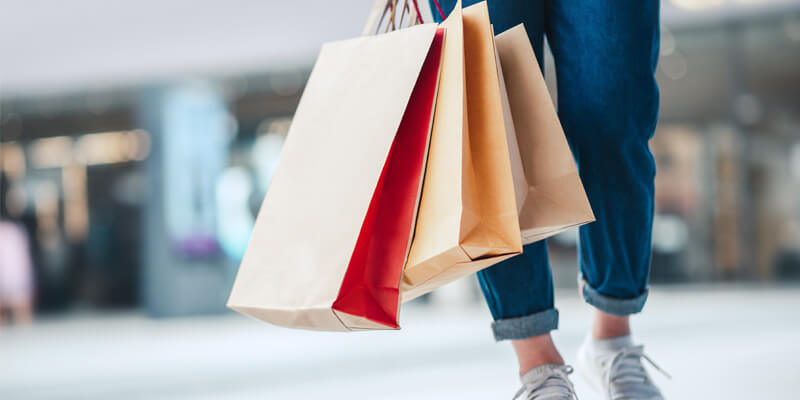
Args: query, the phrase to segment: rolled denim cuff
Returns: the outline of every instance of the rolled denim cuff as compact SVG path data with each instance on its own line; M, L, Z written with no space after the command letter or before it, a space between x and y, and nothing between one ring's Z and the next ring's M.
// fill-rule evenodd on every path
M549 309L547 310L519 317L498 320L492 323L492 328L494 335L496 341L509 340L517 340L524 339L548 333L553 330L557 329L559 316L557 309Z
M589 285L585 280L581 280L580 285L583 298L589 304L603 312L614 315L621 316L626 316L640 312L643 308L647 298L649 291L646 287L642 294L636 297L627 299L621 299L608 296L600 293Z

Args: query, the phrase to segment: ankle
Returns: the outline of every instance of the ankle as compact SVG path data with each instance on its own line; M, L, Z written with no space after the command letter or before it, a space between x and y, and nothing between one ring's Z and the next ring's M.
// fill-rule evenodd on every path
M564 360L556 348L549 333L535 337L519 340L513 340L512 344L516 353L518 358L521 376L532 369L545 364L552 364L565 365Z
M596 309L592 331L592 337L595 339L607 339L630 335L631 331L628 316L620 316L608 314Z

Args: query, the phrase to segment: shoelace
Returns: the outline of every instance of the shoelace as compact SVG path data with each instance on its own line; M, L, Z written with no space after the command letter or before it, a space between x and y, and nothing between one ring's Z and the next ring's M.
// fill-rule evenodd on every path
M566 365L553 368L550 375L543 375L530 382L526 382L515 395L512 400L520 399L529 400L564 399L565 398L578 400L572 383L567 376L573 372L573 367Z
M649 377L641 362L644 359L657 370L671 380L671 376L654 362L651 358L644 353L642 345L625 348L615 353L601 362L606 372L605 377L608 394L608 399L633 398L644 398L659 395L658 389L649 382Z

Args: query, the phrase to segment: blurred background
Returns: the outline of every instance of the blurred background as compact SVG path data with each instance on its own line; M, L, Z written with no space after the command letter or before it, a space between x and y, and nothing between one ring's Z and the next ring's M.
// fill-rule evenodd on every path
M404 331L350 336L288 331L233 315L223 307L304 85L322 42L358 36L372 0L195 2L186 0L121 2L78 0L66 2L0 0L0 253L1 264L21 266L0 273L0 279L17 282L15 301L5 301L0 333L0 399L50 398L509 398L516 388L514 359L508 346L493 344L488 327L489 317L474 280L463 280L411 304L404 311ZM635 321L655 357L677 378L662 384L676 398L794 398L786 381L800 372L800 322L795 314L800 295L800 0L663 0L661 57L657 74L662 94L660 121L651 146L658 166L650 311ZM563 322L555 337L570 359L588 324L589 311L575 295L577 230L549 240ZM689 359L716 367L714 388L701 385L709 372ZM556 74L549 57L546 74L552 88ZM723 382L748 382L724 393ZM764 365L763 376L740 369Z

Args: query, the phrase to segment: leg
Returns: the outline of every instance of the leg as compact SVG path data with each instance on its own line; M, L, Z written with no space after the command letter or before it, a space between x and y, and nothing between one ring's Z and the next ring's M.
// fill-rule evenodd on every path
M596 309L593 330L579 350L577 363L594 387L605 393L608 399L621 398L663 400L663 396L642 365L642 359L652 362L643 352L643 347L634 345L630 335L629 316L642 310L647 296L647 282L649 273L655 166L648 142L654 132L658 108L658 89L654 78L659 36L659 0L599 0L575 2L547 0L547 35L557 64L559 115L574 155L597 221L580 228L580 245L581 289L584 299Z
M521 374L537 366L548 363L563 364L563 360L553 344L549 331L557 328L558 314L554 307L552 278L548 262L546 245L544 241L524 246L524 253L511 259L507 260L478 273L479 282L494 319L493 329L496 340L511 340L519 361ZM524 22L541 67L542 61L544 14L543 2L539 1L496 1L488 0L488 7L495 32L499 33ZM449 13L455 5L455 0L439 0L445 13ZM464 0L462 6L467 7L479 0ZM437 6L430 1L434 16L438 19Z
M495 321L492 326L496 340L511 340L518 359L521 374L539 365L549 363L564 364L563 360L553 344L550 332L558 327L558 313L554 306L554 292L546 245L544 240L524 246L524 253L478 272L478 279L483 293Z
M580 228L580 266L583 279L582 292L586 301L604 313L623 317L640 311L646 301L650 259L655 166L648 142L654 132L658 108L658 90L654 77L658 48L659 24L659 4L658 0L584 1L579 4L554 0L547 3L547 35L555 58L558 81L558 108L561 121L579 167L581 177L597 221ZM602 325L619 324L619 329L628 323L625 318L606 319Z

